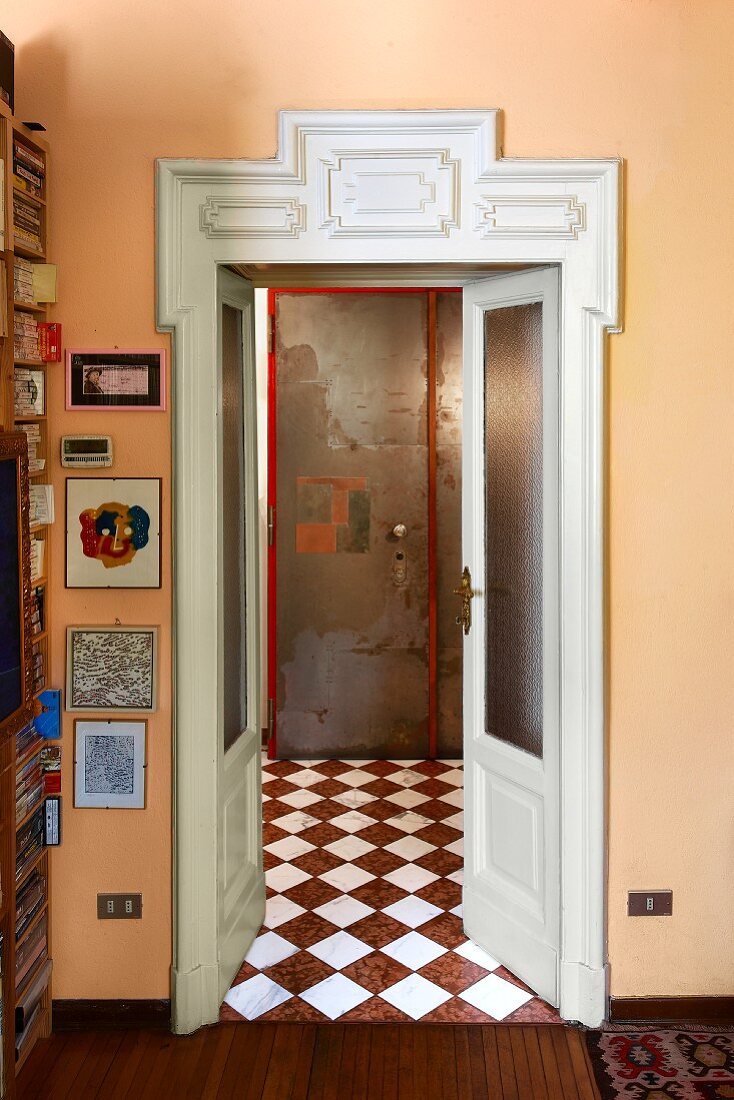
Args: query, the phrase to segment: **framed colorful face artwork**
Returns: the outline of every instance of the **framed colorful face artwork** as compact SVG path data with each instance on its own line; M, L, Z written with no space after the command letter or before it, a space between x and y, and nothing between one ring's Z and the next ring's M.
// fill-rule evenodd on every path
M127 479L119 478L68 478L66 482L66 587L72 588L160 588L160 510L161 480L152 478Z

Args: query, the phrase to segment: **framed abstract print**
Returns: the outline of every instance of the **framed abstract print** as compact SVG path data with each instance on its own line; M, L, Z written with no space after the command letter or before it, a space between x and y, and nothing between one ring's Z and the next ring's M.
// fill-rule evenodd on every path
M160 562L160 518L161 480L154 478L80 478L67 478L66 485L66 587L71 588L159 588L161 583Z
M112 409L119 411L165 411L165 372L166 354L164 349L131 349L127 350L78 348L68 350L66 354L66 410L89 410Z
M73 626L67 628L67 667L66 710L71 711L97 712L104 711L131 712L154 712L157 705L156 695L158 628L150 626Z
M145 807L145 762L147 725L145 721L97 721L75 721L75 764L74 803L75 807L141 809Z

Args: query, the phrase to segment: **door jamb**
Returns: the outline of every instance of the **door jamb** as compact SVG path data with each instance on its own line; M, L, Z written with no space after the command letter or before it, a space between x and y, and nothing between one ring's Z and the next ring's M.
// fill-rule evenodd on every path
M210 569L218 550L216 431L216 387L212 385L216 363L216 270L218 264L390 264L441 265L557 263L562 266L561 383L561 910L561 1015L595 1027L606 1011L605 876L604 386L605 332L619 331L619 244L621 163L617 160L511 160L498 153L498 111L282 112L278 156L271 160L160 160L157 165L157 316L160 329L172 332L175 535L174 582L175 797L174 802L174 965L172 970L174 1030L186 1033L217 1018L216 971L217 776L210 738L216 736L217 685L216 580Z

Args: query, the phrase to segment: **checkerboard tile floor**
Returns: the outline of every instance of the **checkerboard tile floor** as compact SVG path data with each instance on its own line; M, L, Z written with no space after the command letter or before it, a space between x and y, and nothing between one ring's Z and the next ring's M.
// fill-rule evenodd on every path
M463 862L463 768L456 760L263 761L264 862L267 888L266 920L221 1007L222 1020L425 1022L559 1022L559 1014L463 934L461 901Z

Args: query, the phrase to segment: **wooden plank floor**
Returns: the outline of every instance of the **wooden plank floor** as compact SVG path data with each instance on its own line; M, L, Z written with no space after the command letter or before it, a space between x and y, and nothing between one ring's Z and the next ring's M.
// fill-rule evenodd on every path
M159 1031L61 1032L38 1042L19 1077L18 1100L110 1100L175 1098L179 1100L465 1100L599 1100L581 1031L559 1026L332 1024L218 1024L183 1038Z

